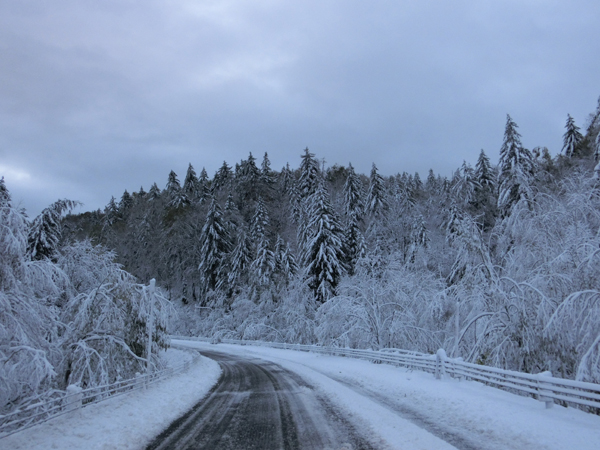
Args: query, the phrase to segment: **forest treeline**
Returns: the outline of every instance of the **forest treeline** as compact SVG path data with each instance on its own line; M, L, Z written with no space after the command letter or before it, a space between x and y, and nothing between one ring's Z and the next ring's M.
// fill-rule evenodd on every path
M76 202L60 199L32 220L13 205L7 185L0 183L0 414L21 407L70 384L93 386L125 378L158 365L158 349L168 347L168 333L372 348L394 347L431 353L441 348L468 361L532 373L549 370L557 376L600 382L600 125L600 104L582 132L568 115L562 151L553 157L546 148L525 149L516 123L508 115L498 163L492 163L482 149L474 165L465 162L448 178L430 171L423 181L418 173L381 176L375 164L369 174L357 174L351 165L326 167L306 148L299 156L299 167L273 170L266 152L258 162L252 154L232 167L226 161L211 179L203 168L198 175L191 163L183 179L171 170L164 189L156 185L111 199L105 209L72 215ZM156 290L147 286L153 278L159 286Z

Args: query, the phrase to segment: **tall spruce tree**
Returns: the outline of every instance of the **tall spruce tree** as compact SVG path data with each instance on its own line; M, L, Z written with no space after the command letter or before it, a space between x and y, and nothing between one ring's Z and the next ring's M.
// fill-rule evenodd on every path
M231 253L230 262L230 269L228 273L228 282L229 288L233 293L237 287L247 282L247 276L248 270L253 260L253 256L252 245L246 233L243 229L239 230L237 238L237 242Z
M475 189L474 195L471 201L471 205L474 210L476 216L480 217L478 220L483 226L484 231L490 230L493 226L495 222L497 201L495 197L495 180L494 171L487 156L483 150L481 150L475 169L474 175L477 182Z
M566 131L563 137L563 145L562 152L569 158L576 156L579 152L580 146L583 140L583 136L580 131L580 129L575 123L574 119L568 114L566 125Z
M344 210L347 217L354 215L359 221L362 216L364 207L362 202L363 202L364 195L362 182L355 172L352 164L349 164L348 169L348 174L343 188L344 200Z
M323 303L333 296L340 279L344 272L343 262L344 256L342 249L342 230L338 219L329 199L329 195L323 181L321 181L315 193L309 198L308 221L306 229L307 234L303 251L303 258L310 287L313 291L316 300Z
M183 186L183 191L186 196L191 200L193 200L197 198L199 194L199 182L195 171L191 163L189 164Z
M387 201L385 197L384 182L382 177L378 173L375 163L373 163L370 175L370 182L366 202L366 209L369 215L377 217L382 215L387 208Z
M518 126L508 114L505 130L503 143L500 151L499 172L499 178L498 182L499 188L498 207L503 216L507 216L514 205L523 198L528 199L532 197L530 184L533 173L533 158L531 152L523 147L521 142L520 135L517 130Z
M319 178L319 164L314 158L314 154L309 152L309 148L305 148L304 153L301 157L300 171L300 175L298 189L301 200L302 199L308 198L316 191Z
M203 227L201 233L201 245L198 268L200 272L200 288L203 293L213 290L221 288L224 281L227 280L227 269L225 266L227 255L231 249L231 239L226 226L223 222L221 209L217 201L212 198L208 213Z
M268 153L265 152L261 166L260 176L259 178L264 187L268 189L272 188L275 183L275 176L270 166L270 161L268 157Z
M220 189L227 188L231 182L233 176L233 172L225 160L222 165L217 172L213 180L213 188L215 192L219 191Z

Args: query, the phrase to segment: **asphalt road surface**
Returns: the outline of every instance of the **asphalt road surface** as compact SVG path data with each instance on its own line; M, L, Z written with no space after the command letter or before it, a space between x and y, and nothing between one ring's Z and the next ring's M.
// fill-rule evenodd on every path
M223 372L219 381L206 398L173 423L148 446L147 450L220 449L255 449L266 450L273 449L366 450L374 448L353 429L351 425L308 385L297 375L273 363L252 357L243 357L212 351L201 351L202 354L219 362Z

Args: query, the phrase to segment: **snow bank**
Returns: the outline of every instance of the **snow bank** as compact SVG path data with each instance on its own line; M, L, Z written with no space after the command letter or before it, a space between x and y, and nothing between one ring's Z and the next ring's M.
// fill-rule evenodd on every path
M329 398L333 404L345 411L358 428L380 437L382 446L407 449L433 449L454 448L419 427L426 421L425 428L435 428L437 436L449 434L463 446L480 449L561 449L596 450L600 448L600 417L572 408L564 408L557 405L547 411L544 404L534 399L516 395L472 381L460 381L452 379L436 380L431 374L353 359L262 347L226 345L211 346L205 343L189 342L191 346L242 354L251 354L276 363L299 374Z
M82 409L54 419L0 440L0 449L46 450L50 449L73 450L100 450L142 449L174 420L203 398L217 381L221 372L218 364L202 356L189 370L151 386L146 390L135 391ZM164 357L168 364L174 366L192 358L189 352L169 348Z

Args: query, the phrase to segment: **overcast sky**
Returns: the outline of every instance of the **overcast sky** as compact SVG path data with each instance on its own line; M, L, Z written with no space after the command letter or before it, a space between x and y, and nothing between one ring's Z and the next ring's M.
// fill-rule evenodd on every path
M518 123L525 147L547 146L553 155L560 151L568 112L583 129L589 113L594 112L600 92L600 4L599 0L544 1L524 0L340 1L244 0L234 1L72 0L0 0L0 171L15 202L26 209L31 217L60 197L83 201L85 211L104 207L113 195L118 199L125 190L148 189L154 181L163 189L171 169L183 180L190 161L198 173L205 166L211 178L225 159L232 167L251 152L260 161L266 150L276 171L288 162L296 168L306 146L328 165L352 163L358 171L367 174L373 161L384 175L417 171L425 178L429 169L447 176L465 161L474 164L481 148L497 163L507 112Z

